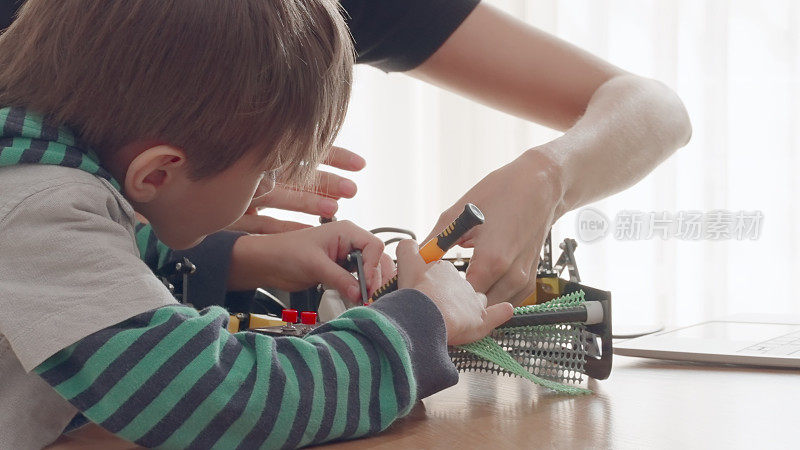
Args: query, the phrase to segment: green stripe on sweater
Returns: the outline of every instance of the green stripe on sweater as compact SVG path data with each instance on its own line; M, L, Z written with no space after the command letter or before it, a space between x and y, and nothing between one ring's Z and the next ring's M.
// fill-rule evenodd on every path
M155 271L163 267L169 258L172 251L170 248L157 239L151 225L141 223L137 225L135 233L136 242L141 258L151 269ZM149 247L149 243L152 239L156 242L154 252Z
M71 357L75 350L76 346L74 345L61 350L57 353L35 368L34 372L38 374L42 374L60 365Z
M213 307L201 313L190 308L176 305L164 307L119 325L118 332L109 339L109 328L92 341L93 334L47 361L36 370L74 370L69 352L80 344L86 363L77 373L54 387L60 394L77 405L93 421L100 422L115 415L122 421L119 435L129 440L153 442L169 448L184 447L197 442L218 448L235 448L248 436L262 446L271 448L283 446L291 436L293 444L304 445L324 440L364 435L370 431L370 403L379 400L381 429L398 416L397 389L414 384L413 380L404 378L411 368L395 368L393 361L408 361L409 357L406 346L395 348L384 327L391 322L379 312L365 308L352 309L325 326L327 331L309 336L304 340L284 337L277 349L285 348L286 352L274 353L275 339L245 332L233 335L212 323L225 315L224 309ZM168 364L175 366L174 378L164 382L162 391L154 395L148 405L133 401L143 384ZM131 368L112 386L94 386L95 380L133 344L140 352L125 352ZM200 333L209 333L210 343L189 361L177 362L177 351ZM337 398L329 436L319 436L325 404L325 383L336 391L326 393ZM189 410L176 410L212 373L219 374L220 384L207 386L209 394L188 403L198 405ZM292 429L298 421L300 392L310 393L306 429ZM156 326L164 337L152 345L139 346L142 335ZM209 431L218 420L232 424L214 442L195 439L216 439ZM269 391L271 376L277 372L285 377L285 387ZM320 350L331 354L332 372L322 373ZM381 376L373 392L372 361ZM356 380L347 367L350 363L360 371ZM235 350L226 359L220 352L223 348ZM240 416L223 417L218 414L223 410ZM356 404L347 404L352 390ZM366 346L377 357L371 361ZM182 420L166 426L164 420ZM329 340L336 340L336 351Z
M260 356L256 363L257 374L255 384L257 388L253 390L243 413L225 432L213 448L218 449L228 449L237 448L247 435L253 430L264 411L267 399L271 368L270 362L274 356L273 351L272 339L262 335L257 335L255 353ZM261 385L264 389L258 389ZM243 345L245 344L242 338Z
M172 409L189 391L207 371L212 369L216 364L219 358L219 350L223 344L215 342L208 346L170 382L158 396L133 420L117 434L128 440L135 441L141 438L165 417Z
M252 352L242 351L238 356L223 382L201 403L190 417L161 445L166 448L173 448L184 447L195 439L227 404L233 395L249 373L256 361ZM219 346L222 347L228 339L235 339L231 334L223 332Z
M111 338L88 359L86 363L76 375L54 387L58 392L68 400L73 398L89 388L108 366L114 362L125 350L143 334L151 328L164 322L173 315L172 307L165 307L156 312L147 328L136 328L122 331Z
M290 360L285 355L278 354L277 359L283 369L286 379L280 404L280 411L286 413L279 416L274 425L271 433L262 447L271 448L277 448L282 446L288 438L297 414L298 404L297 399L299 398L301 386L299 384L297 377ZM270 392L268 395L274 396L280 394L275 392Z
M49 142L48 146L39 162L45 164L56 165L60 164L63 159L66 149L66 145L56 142Z
M369 406L372 396L378 394L372 392L371 386L372 382L371 373L371 367L366 351L359 341L351 334L351 333L350 332L333 332L338 337L352 350L355 355L365 355L360 358L355 358L359 369L358 386L360 411L360 415L357 427L353 436L360 436L366 434L369 430Z
M197 319L185 322L160 341L154 345L150 351L140 359L136 365L96 404L83 413L95 422L100 423L104 421L113 414L133 395L137 392L140 385L145 383L166 362L193 337L219 315L207 314L201 317L195 312L188 308L184 308L173 313L186 315L187 311L194 314L188 314ZM133 344L136 340L131 340L129 344Z
M398 406L396 397L393 395L381 395L380 400L380 410L381 414L380 429L383 430L388 427L391 422L399 415ZM391 366L388 360L384 355L380 355L381 368L380 389L380 393L388 392L392 392L395 380Z
M369 308L356 308L348 310L347 319L370 319L376 324L395 350L400 359L401 364L405 372L404 377L409 380L409 392L414 393L417 391L416 380L414 376L410 356L405 349L405 340L400 331L394 325L391 321L381 314ZM408 414L413 406L414 398L409 403L400 413L401 416ZM342 328L338 324L337 328Z
M315 344L328 346L333 362L335 370L337 382L336 391L337 399L334 417L333 424L329 433L322 441L326 441L342 435L346 426L346 420L348 408L348 397L350 381L349 372L344 360L334 348L328 345L326 341L317 336L310 336L307 340Z
M321 423L324 410L325 401L324 394L324 383L321 364L318 350L311 344L303 340L292 340L291 343L299 352L308 366L312 376L313 382L313 386L305 386L306 390L313 388L312 403L311 410L307 426L300 441L300 446L306 445L312 441Z

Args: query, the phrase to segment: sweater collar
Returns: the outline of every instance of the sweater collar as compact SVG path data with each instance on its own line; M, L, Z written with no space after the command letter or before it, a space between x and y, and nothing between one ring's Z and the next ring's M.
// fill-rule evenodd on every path
M106 169L101 166L97 154L85 145L65 126L57 127L51 124L41 115L19 107L0 107L0 167L27 164L40 164L55 165L79 169L109 181L120 192L121 186Z

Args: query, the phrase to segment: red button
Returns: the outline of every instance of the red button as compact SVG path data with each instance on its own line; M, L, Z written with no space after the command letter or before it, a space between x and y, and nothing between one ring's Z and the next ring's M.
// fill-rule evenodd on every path
M307 325L312 325L316 324L317 320L317 313L315 312L302 312L301 315L301 323Z
M298 311L293 309L284 309L282 312L282 321L289 323L296 323L298 320Z

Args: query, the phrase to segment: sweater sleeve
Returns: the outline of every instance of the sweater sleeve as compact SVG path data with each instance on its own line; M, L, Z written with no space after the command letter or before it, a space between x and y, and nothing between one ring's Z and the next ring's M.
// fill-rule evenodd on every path
M155 274L168 266L173 265L184 257L196 265L197 271L191 275L188 292L188 303L199 309L215 305L228 307L228 298L227 281L229 274L233 247L237 239L247 233L223 230L207 236L201 243L189 249L183 250L173 250L158 240L151 226L147 224L139 223L136 227L136 242L142 259ZM249 306L249 302L244 302L248 307L233 308L238 312L249 312ZM252 292L246 292L243 297L252 298ZM176 279L176 286L181 283L180 279ZM184 286L180 286L181 292ZM233 295L238 293L229 293Z
M217 306L200 312L180 305L158 308L98 332L57 353L34 370L88 418L121 437L147 447L182 448L188 447L213 448L291 448L343 438L352 438L378 432L409 411L420 395L415 365L435 363L423 368L428 375L426 393L434 384L439 390L457 382L457 373L451 361L429 357L431 347L446 356L443 318L430 300L416 291L404 290L387 296L372 307L352 309L303 338L275 338L250 332L230 333L225 329L229 315ZM393 303L402 303L406 309L430 312L416 317L414 322L396 316L400 310Z

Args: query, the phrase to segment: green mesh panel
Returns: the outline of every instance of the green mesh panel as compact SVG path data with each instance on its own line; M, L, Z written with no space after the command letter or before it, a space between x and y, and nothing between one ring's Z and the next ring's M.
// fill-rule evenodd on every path
M519 327L494 330L490 335L480 341L450 349L450 355L458 371L474 371L478 370L520 376L540 385L558 392L574 395L591 393L590 390L570 385L561 382L579 383L583 381L584 368L590 336L582 323L566 323L564 324ZM584 301L584 291L578 291L542 304L515 308L514 315L546 311L556 311L581 305Z

